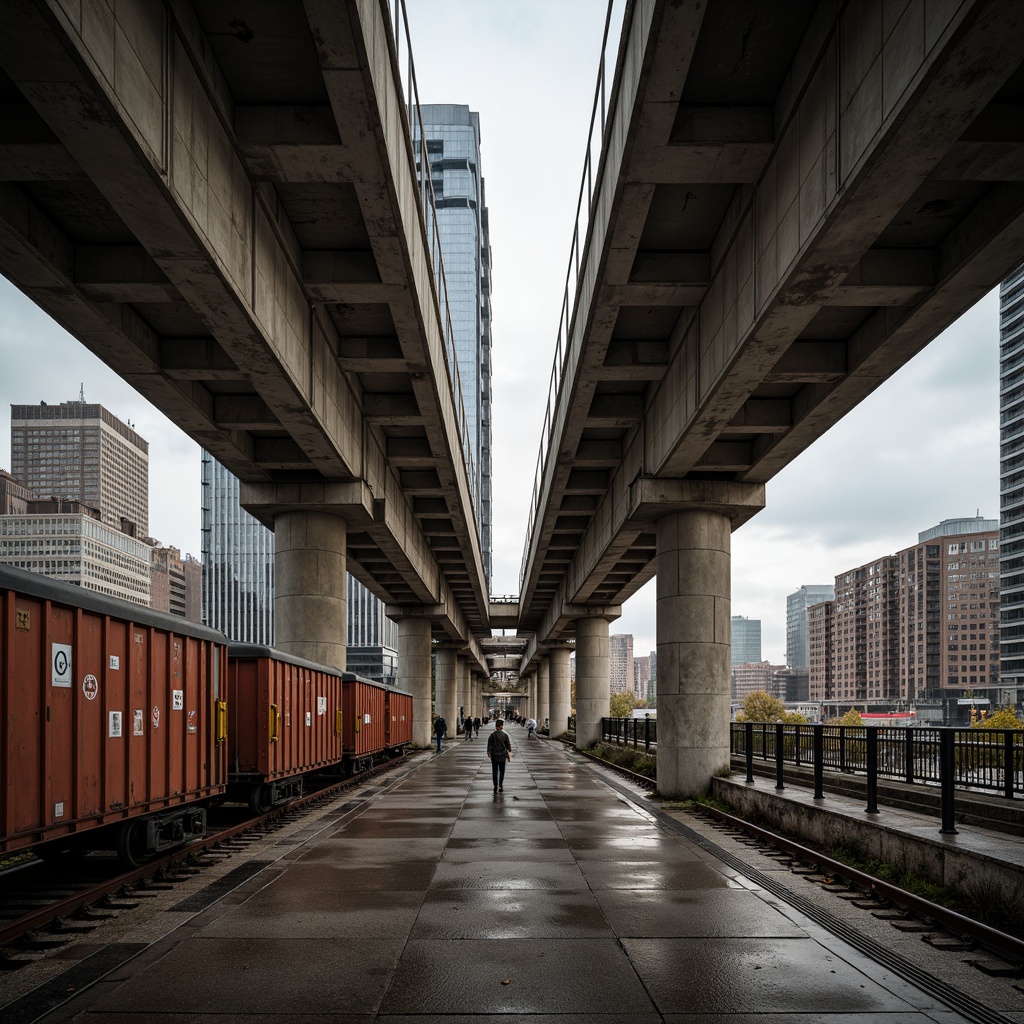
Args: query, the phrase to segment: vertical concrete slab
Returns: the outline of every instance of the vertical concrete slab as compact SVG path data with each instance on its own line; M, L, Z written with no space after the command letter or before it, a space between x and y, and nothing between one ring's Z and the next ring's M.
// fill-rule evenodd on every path
M657 520L658 790L666 796L684 798L706 793L713 775L729 762L730 668L731 660L731 520L719 511L698 509L670 513Z
M397 687L413 695L413 744L417 747L429 747L431 743L431 623L428 618L409 617L398 620L398 660Z
M540 661L537 674L537 711L534 717L538 724L538 728L543 727L550 714L550 656L543 656Z
M440 644L434 649L434 665L435 687L434 708L436 714L444 718L449 730L449 737L455 737L455 695L457 658L455 646Z
M601 733L601 719L609 715L610 690L609 637L609 623L605 618L594 616L576 620L576 653L577 715L576 746L582 748L599 740ZM659 678L661 674L660 653L659 648Z
M549 674L550 696L549 734L553 739L566 733L571 709L570 653L568 647L557 647L552 649L549 655L550 663Z
M346 666L346 599L345 584L347 525L340 517L321 511L288 511L277 514L274 522L275 544L275 643L283 652L343 670Z

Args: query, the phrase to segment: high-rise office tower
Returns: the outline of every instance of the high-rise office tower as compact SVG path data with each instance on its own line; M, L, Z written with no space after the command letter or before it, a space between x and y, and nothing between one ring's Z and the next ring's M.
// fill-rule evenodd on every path
M807 670L809 663L808 632L808 610L812 605L834 599L835 594L834 585L803 585L794 593L787 596L787 665L792 669Z
M634 692L633 634L617 634L609 636L609 667L610 693L621 693Z
M226 633L232 641L274 645L274 534L240 506L239 479L205 451L202 455L202 505L203 622ZM388 683L394 683L397 669L397 625L384 614L384 603L347 573L347 670Z
M274 586L274 534L240 506L238 478L203 450L201 468L202 518L201 523L203 578L203 623L224 632L231 641L272 646L274 641L273 614Z
M148 443L102 406L79 400L59 404L11 405L11 474L4 482L4 516L0 524L0 561L137 604L150 603L150 546L144 542L148 527Z
M51 405L11 405L11 473L16 480L30 489L39 499L56 498L78 501L98 511L101 521L117 531L140 539L148 536L148 443L130 427L101 406L80 400Z
M731 621L731 665L761 662L761 620L756 620L741 616L732 616Z
M1024 264L1002 282L1000 289L1000 559L1000 603L1000 652L1001 702L1019 704L1024 698Z
M491 322L490 289L491 261L488 218L480 159L480 116L462 104L434 104L420 107L444 264L459 375L474 465L476 513L487 584L491 581L492 476L491 471ZM420 123L414 116L413 134L417 155L420 151Z

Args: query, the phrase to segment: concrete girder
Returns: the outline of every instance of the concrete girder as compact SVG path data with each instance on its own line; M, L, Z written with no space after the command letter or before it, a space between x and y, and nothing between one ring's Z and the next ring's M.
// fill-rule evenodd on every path
M968 3L940 10L912 2L887 22L876 7L820 3L790 33L793 41L776 96L755 98L761 109L715 94L715 52L700 38L703 30L718 44L741 31L756 12L753 4L726 17L712 6L640 0L631 11L597 190L561 392L551 415L552 458L547 459L521 590L524 631L536 628L559 573L564 571L563 548L546 551L568 497L595 499L579 551L599 550L626 481L648 476L674 478L709 470L754 483L766 481L1010 270L1024 247L1017 168L1024 165L1024 130L999 91L1020 66L1024 45L1024 11L1011 3ZM587 438L587 414L600 390L614 342L637 336L635 311L622 285L657 283L668 308L673 288L704 290L691 309L681 301L675 322L645 335L667 343L670 359L661 377L650 380L643 427L621 426L621 473L608 464L608 493L571 489L573 454ZM966 182L992 181L985 191L962 190L949 201L939 185L961 172ZM648 213L676 215L686 231L644 222ZM583 582L574 561L568 592L610 592ZM983 148L1006 174L988 176L978 161ZM855 324L858 309L864 321L846 337L836 337L836 324ZM730 172L720 174L727 151L737 158ZM769 100L775 114L771 132L764 112ZM684 90L702 99L681 106ZM606 578L619 583L623 571L613 567ZM718 202L720 224L707 219ZM578 564L597 564L589 553Z
M0 194L0 244L9 276L241 478L257 481L278 470L334 480L363 479L392 512L403 502L386 459L379 458L386 428L364 423L360 374L409 373L416 404L432 418L425 428L436 456L453 464L442 474L452 521L461 532L462 592L470 618L449 629L486 629L486 589L470 501L421 216L416 205L410 146L401 129L402 104L381 10L372 4L317 3L277 9L297 40L306 34L332 100L314 112L276 111L278 158L289 141L287 123L316 122L322 144L331 145L332 173L308 163L298 180L331 186L344 203L348 239L315 256L306 251L288 212L297 194L286 176L261 175L246 164L233 125L258 137L270 112L238 109L219 61L228 50L206 36L199 18L219 16L181 2L119 9L97 22L92 10L15 0L0 13L0 63L28 102L13 103L24 117L39 123L76 165L61 175L94 182L115 216L125 254L82 252L75 268L75 246L55 228L43 244L48 219L33 210L29 240L17 227L28 196L14 187L8 204ZM357 338L340 336L333 319L341 302L386 311L394 346L381 358L379 338L356 353ZM195 318L183 343L152 330L127 302L146 304L182 297ZM421 534L406 565L432 561L412 592L434 603L444 592L429 546ZM248 384L252 393L223 398L216 383ZM406 539L419 530L412 514ZM339 148L347 164L340 182Z

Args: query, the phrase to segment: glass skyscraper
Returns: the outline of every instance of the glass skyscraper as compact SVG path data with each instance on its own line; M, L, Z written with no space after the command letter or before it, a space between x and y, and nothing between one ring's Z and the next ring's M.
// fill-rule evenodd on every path
M808 608L815 604L835 599L835 589L833 584L801 586L796 592L787 596L787 632L786 659L788 667L802 671L807 671L809 666Z
M757 663L761 661L761 620L755 620L740 616L732 616L731 621L731 662L732 666L749 663Z
M1002 701L1020 703L1024 689L1024 265L1002 282L1000 289L1000 621L1000 684Z
M274 534L240 506L238 479L214 458L203 451L201 474L202 507L203 623L224 632L231 641L272 646L274 641L273 605L274 593Z
M231 641L274 645L274 533L240 507L238 479L215 459L203 451L202 462L203 622L225 633ZM350 575L346 573L347 636L347 670L394 685L397 663L397 624L385 616L384 603Z
M420 107L440 237L459 374L476 479L471 484L477 500L476 514L486 578L489 589L492 571L491 378L490 242L484 180L481 172L479 115L464 105L437 104ZM420 153L420 123L413 117L413 130L416 152Z

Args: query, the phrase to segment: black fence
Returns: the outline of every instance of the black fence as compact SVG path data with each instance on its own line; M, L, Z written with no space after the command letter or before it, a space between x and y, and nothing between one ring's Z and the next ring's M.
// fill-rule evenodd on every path
M753 760L772 761L776 765L777 785L782 789L784 764L813 767L815 798L822 797L823 769L866 775L869 814L877 812L877 779L890 778L909 784L935 785L942 789L942 832L954 832L953 794L957 788L994 792L1010 799L1024 793L1024 730L878 727L823 725L787 725L779 723L740 723L731 725L731 752L746 759L747 781L753 781Z
M644 750L648 752L657 747L657 717L646 717L641 719L631 718L602 718L602 741Z

